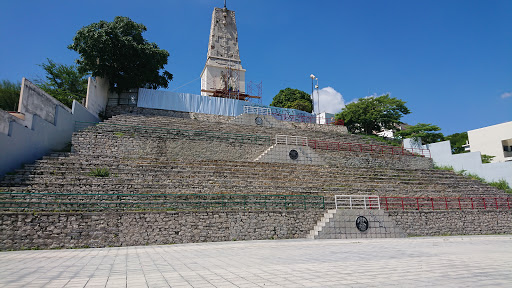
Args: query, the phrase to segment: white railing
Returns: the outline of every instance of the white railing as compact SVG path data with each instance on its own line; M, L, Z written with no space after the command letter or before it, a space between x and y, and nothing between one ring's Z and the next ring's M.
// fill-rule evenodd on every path
M276 144L292 145L303 146L308 146L308 142L307 137L296 136L280 135L276 135Z
M335 195L335 201L336 209L380 209L380 200L379 196L373 195Z
M403 150L405 150L413 154L420 155L426 157L431 158L431 154L429 149L415 148L403 148Z
M244 114L249 114L268 115L272 115L271 110L270 108L253 106L244 106Z

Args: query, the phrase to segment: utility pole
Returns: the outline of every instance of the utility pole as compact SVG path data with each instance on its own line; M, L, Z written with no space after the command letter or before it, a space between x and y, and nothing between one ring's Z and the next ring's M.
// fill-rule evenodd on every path
M314 101L314 81L316 77L314 76L316 75L311 74L310 77L312 80L312 86L311 99L313 103L312 102L313 106L313 112L315 112Z
M315 87L317 90L317 95L318 99L317 97L318 101L317 99L318 107L318 113L321 113L319 99L319 91L318 78L316 78L317 82L316 86Z

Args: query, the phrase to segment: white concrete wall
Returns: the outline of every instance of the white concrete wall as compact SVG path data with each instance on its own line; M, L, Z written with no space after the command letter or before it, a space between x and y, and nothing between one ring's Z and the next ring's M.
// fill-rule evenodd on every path
M92 113L96 116L105 111L107 105L109 94L109 84L107 80L96 76L96 79L89 77L88 80L88 86L85 107Z
M490 163L484 165L481 161L481 152L474 152L458 154L452 154L451 151L450 140L421 146L424 149L430 149L431 156L436 166L448 166L453 167L455 171L460 171L464 170L470 173L475 174L490 182L494 181L505 180L512 188L512 162ZM418 148L408 139L404 139L404 148Z
M70 109L29 81L23 77L20 95L18 112L25 114L25 123L32 123L32 116L37 115L43 119L50 123L54 122L56 110L55 109L56 106L60 106L67 112L71 113Z
M254 161L260 162L275 163L301 164L318 165L324 165L326 164L323 158L314 151L314 150L307 146L288 145L282 144L275 144L268 149ZM298 152L298 157L296 160L292 160L289 155L291 150L294 150Z
M505 153L504 153L502 141L512 139L512 121L495 125L473 130L468 131L468 136L470 147L470 151L474 152L478 151L483 154L490 155L495 157L492 161L493 163L505 161Z
M319 124L329 124L333 122L334 122L334 117L335 115L331 113L322 112L316 116L316 123Z
M74 131L75 121L94 122L99 122L97 118L78 102L74 101L72 110L70 109L24 78L22 83L22 87L19 110L25 114L25 121L17 118L0 109L0 177L8 172L18 168L25 163L31 163L52 151L60 149L66 146L71 140L72 135Z

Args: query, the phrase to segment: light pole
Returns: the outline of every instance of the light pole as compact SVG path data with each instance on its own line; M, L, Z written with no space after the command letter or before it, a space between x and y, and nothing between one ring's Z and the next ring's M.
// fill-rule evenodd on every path
M319 101L319 91L318 78L316 78L317 83L315 87L317 90L317 99L318 111L319 115L321 113Z
M310 77L312 80L312 89L311 98L313 106L312 109L313 107L313 112L315 111L314 106L314 85L315 75L311 74Z

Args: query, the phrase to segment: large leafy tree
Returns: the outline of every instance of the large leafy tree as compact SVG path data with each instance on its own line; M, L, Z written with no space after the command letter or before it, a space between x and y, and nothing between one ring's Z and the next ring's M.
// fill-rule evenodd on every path
M21 83L14 83L7 80L2 80L0 83L0 109L7 111L17 111L19 102L20 91L21 87Z
M36 81L39 87L62 103L71 108L73 100L80 102L84 99L87 93L87 73L78 71L77 65L65 65L56 63L50 59L47 59L47 62L39 65L44 69L46 74L45 79Z
M271 106L278 107L295 109L311 113L312 111L312 104L313 106L312 100L309 94L303 91L297 89L287 88L280 91L273 99Z
M370 135L381 131L385 129L396 130L402 116L410 113L410 110L405 106L405 102L399 99L393 98L387 94L376 97L372 97L362 98L355 102L347 104L340 113L336 114L335 119L343 119L348 130L353 133L362 133Z
M438 142L444 140L444 135L439 132L435 132L442 130L438 126L430 124L420 123L413 126L409 126L405 129L397 132L395 134L396 137L406 138L421 139L422 144L426 144Z
M468 140L468 136L467 132L462 132L460 133L456 133L449 135L445 137L445 140L449 140L453 154L458 154L467 152L463 146L464 145L465 145Z
M81 58L77 60L80 72L91 72L92 76L98 76L108 79L112 91L120 92L130 88L138 88L142 87L154 89L161 87L167 88L174 75L163 69L168 60L169 52L159 48L157 44L148 42L141 34L148 29L142 24L136 23L127 17L116 16L113 22L102 21L85 26L78 31L73 39L73 43L67 47L79 53Z

